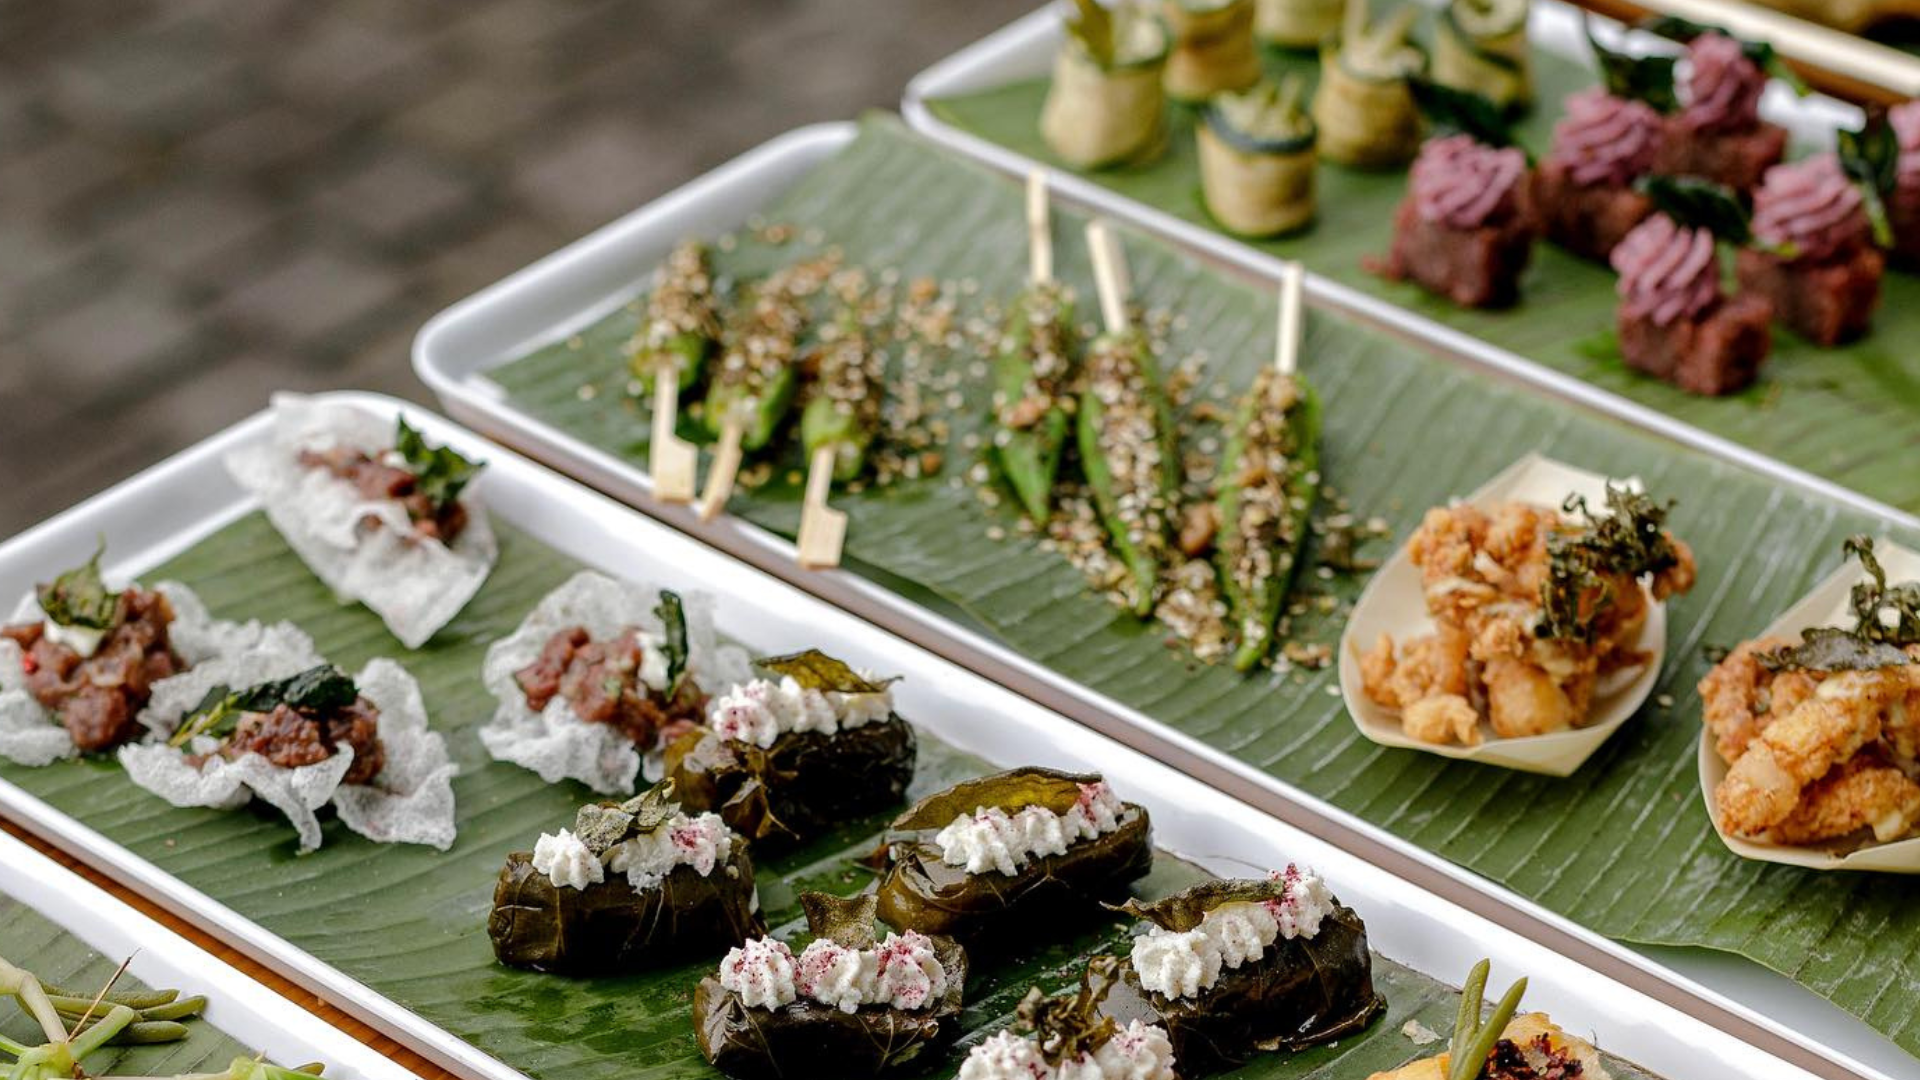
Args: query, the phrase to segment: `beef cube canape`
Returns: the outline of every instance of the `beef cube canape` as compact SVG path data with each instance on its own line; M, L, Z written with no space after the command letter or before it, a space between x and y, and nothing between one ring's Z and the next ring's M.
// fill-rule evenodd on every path
M1622 239L1653 212L1651 200L1633 187L1635 181L1648 173L1659 155L1665 129L1662 116L1648 103L1594 87L1567 98L1565 115L1555 126L1552 147L1532 176L1532 201L1543 236L1577 255L1604 262Z
M1741 41L1716 31L1697 35L1688 45L1687 105L1666 119L1667 131L1655 169L1661 174L1705 178L1740 192L1758 186L1767 170L1783 160L1788 135L1783 128L1759 119L1758 105L1768 77Z
M1615 250L1610 262L1621 275L1617 290L1622 299L1616 322L1625 363L1697 394L1714 395L1730 394L1751 384L1771 346L1771 304L1762 297L1744 293L1730 298L1722 291L1715 235L1709 229L1681 224L1660 212L1632 231Z
M1828 347L1866 333L1878 303L1885 258L1875 246L1862 192L1845 174L1836 155L1823 154L1797 163L1773 167L1754 195L1753 234L1760 245L1742 249L1736 257L1737 277L1744 292L1769 299L1777 319L1800 335Z

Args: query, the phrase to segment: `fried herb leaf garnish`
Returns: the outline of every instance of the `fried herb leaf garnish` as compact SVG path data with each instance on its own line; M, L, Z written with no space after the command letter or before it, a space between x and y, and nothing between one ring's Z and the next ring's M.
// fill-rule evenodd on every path
M402 416L396 420L395 449L415 478L416 489L428 498L436 509L443 508L455 501L467 485L483 466L464 457L448 446L430 447L421 433L409 425Z
M1845 557L1858 558L1869 577L1851 587L1850 600L1855 622L1851 630L1831 627L1810 628L1802 632L1802 643L1759 656L1759 662L1769 670L1800 669L1829 672L1871 670L1916 662L1904 647L1920 643L1920 582L1906 582L1889 587L1885 571L1874 552L1874 540L1861 534L1847 539L1842 547Z
M863 677L844 662L813 648L797 653L754 660L757 667L794 679L802 688L825 692L864 694L884 692L893 680L873 681Z
M668 661L668 674L666 700L671 701L677 698L682 677L687 673L689 653L688 634L683 601L677 593L663 589L653 613L662 621L664 634L663 651Z
M1591 642L1599 615L1614 602L1609 577L1620 574L1632 578L1661 572L1677 564L1679 558L1663 525L1673 503L1661 505L1646 494L1610 484L1606 485L1607 514L1596 517L1583 496L1569 496L1561 510L1582 515L1584 523L1575 529L1555 533L1548 538L1549 574L1542 588L1542 613L1534 631L1540 638Z
M1607 47L1594 36L1590 16L1585 19L1586 37L1596 57L1607 92L1615 97L1642 101L1662 114L1675 112L1679 106L1675 77L1676 56L1636 56Z
M1058 814L1065 814L1079 802L1082 786L1097 783L1101 778L1096 774L1074 774L1038 767L1028 767L961 782L946 790L929 795L903 813L893 824L894 829L904 831L942 828L982 807L998 808L1011 814L1030 806L1039 806Z
M1016 1026L1033 1035L1043 1059L1056 1068L1065 1062L1091 1055L1114 1037L1118 1027L1116 1019L1101 1014L1100 1005L1119 977L1119 961L1110 955L1090 959L1083 973L1078 991L1070 997L1051 997L1038 987L1032 988L1016 1008Z
M873 892L847 898L819 892L802 893L800 898L811 933L817 938L825 938L846 949L861 950L872 949L876 943L874 924L877 912L877 897Z
M1753 242L1749 211L1736 194L1723 185L1699 178L1647 175L1635 182L1635 189L1648 197L1656 210L1686 228L1705 229L1721 240L1737 246L1744 246Z
M94 553L85 564L58 575L52 582L39 587L35 597L47 619L61 626L103 630L111 627L118 612L119 594L108 590L104 583L99 564L105 550L105 540L102 536Z
M1408 79L1408 86L1420 111L1437 135L1463 134L1485 145L1501 148L1515 145L1512 125L1506 112L1490 98L1482 94L1443 85L1424 77L1416 77Z
M1097 0L1075 0L1075 13L1065 21L1067 32L1081 43L1092 60L1102 68L1111 67L1116 57L1114 18L1111 12Z
M591 852L599 857L630 838L654 832L667 823L680 810L672 780L663 780L636 796L620 803L597 803L584 806L577 812L574 833Z
M242 714L268 712L283 704L302 713L324 714L346 708L358 698L358 690L353 680L331 664L321 664L289 677L262 683L237 691L225 685L215 685L186 716L167 742L174 748L185 746L194 736L205 735L222 738L232 734Z
M1639 25L1641 29L1683 44L1710 33L1731 38L1737 42L1746 58L1770 77L1786 83L1801 97L1810 93L1810 88L1793 68L1787 64L1770 43L1739 38L1724 28L1698 22L1674 15L1660 15L1642 21Z
M1253 879L1219 879L1202 882L1174 895L1146 903L1134 897L1119 905L1107 905L1110 909L1151 922L1163 929L1175 932L1186 932L1199 926L1208 912L1227 904L1239 902L1255 903L1285 899L1287 886L1284 879L1276 877Z
M1838 158L1844 172L1860 191L1873 231L1876 244L1884 248L1892 246L1894 241L1886 200L1897 185L1900 152L1898 141L1883 109L1869 109L1865 126L1858 132L1842 129L1837 132Z

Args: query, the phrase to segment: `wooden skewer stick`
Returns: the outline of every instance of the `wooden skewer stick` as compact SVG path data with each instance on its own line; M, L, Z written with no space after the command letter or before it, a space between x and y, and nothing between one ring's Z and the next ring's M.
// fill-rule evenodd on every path
M836 450L830 446L822 446L815 450L810 462L801 522L797 538L798 560L803 567L813 569L837 567L841 561L847 522L847 514L828 506Z
M1276 367L1281 375L1290 376L1297 372L1303 326L1302 301L1303 269L1298 261L1288 261L1283 268L1279 304L1278 329L1276 351Z
M697 508L700 520L709 521L719 515L729 501L743 456L744 419L738 415L729 415L724 419L720 442L708 474L706 486Z
M1723 26L1738 36L1769 43L1784 56L1844 78L1905 97L1920 95L1920 60L1885 45L1868 41L1829 27L1818 26L1788 14L1728 0L1630 0L1633 7L1660 14L1675 15L1711 25ZM1803 6L1830 5L1822 10L1838 11L1848 6L1825 0L1815 0ZM1791 6L1770 0L1772 7Z
M664 502L685 503L694 499L697 483L697 451L691 443L676 434L678 407L678 374L671 362L663 362L655 370L652 432L649 444L648 461L654 496Z
M1049 197L1045 170L1036 168L1029 173L1027 187L1027 218L1030 260L1030 278L1033 285L1045 285L1053 278L1053 254L1050 229Z
M1130 328L1126 309L1127 291L1123 256L1107 220L1098 218L1088 223L1086 238L1095 273L1096 285L1106 327L1109 333L1122 334Z

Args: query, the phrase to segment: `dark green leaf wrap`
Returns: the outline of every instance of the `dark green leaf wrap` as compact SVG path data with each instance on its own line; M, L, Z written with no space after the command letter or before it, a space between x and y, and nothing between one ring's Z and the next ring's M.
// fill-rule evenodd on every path
M994 359L994 379L998 426L990 444L989 458L1015 494L1027 516L1038 524L1049 520L1053 491L1071 421L1061 402L1073 365L1073 305L1056 283L1031 287L1013 306L1002 347ZM1036 360L1044 361L1050 354L1064 369L1053 374L1037 370Z
M848 819L869 814L900 802L914 773L916 742L912 727L896 715L885 720L829 735L819 732L785 733L769 749L723 740L704 727L686 734L666 749L666 772L687 812L718 812L729 827L755 845L788 843L812 837Z
M1385 1012L1386 1000L1375 990L1364 923L1352 909L1340 905L1325 918L1314 938L1276 939L1258 960L1222 971L1216 984L1193 997L1174 999L1143 990L1130 962L1123 966L1122 981L1109 994L1104 1008L1122 1024L1137 1018L1166 1028L1182 1078L1189 1079L1241 1066L1259 1052L1292 1051L1353 1036Z
M1236 670L1247 671L1259 664L1271 651L1288 593L1301 560L1318 488L1318 452L1321 412L1317 395L1304 379L1292 376L1293 399L1284 410L1275 410L1267 394L1282 377L1268 369L1256 377L1255 386L1241 402L1228 433L1216 501L1219 540L1216 549L1222 586L1239 642L1232 661ZM1278 494L1286 504L1280 515L1271 519L1258 494ZM1284 458L1284 475L1274 476L1262 460L1277 457ZM1257 543L1264 551L1248 550ZM1250 512L1263 520L1249 520Z
M804 998L777 1009L747 1008L712 975L702 980L694 992L693 1011L696 1039L709 1064L737 1080L796 1080L800 1078L845 1078L882 1076L934 1058L957 1033L967 969L966 952L951 939L935 938L932 945L947 975L946 993L923 1009L909 1011L867 1004L852 1013Z
M502 964L556 974L578 976L632 971L721 953L767 931L756 903L753 866L745 844L736 842L728 860L704 877L685 864L674 869L658 887L637 893L624 876L609 872L606 880L583 889L555 887L546 875L534 870L529 852L511 853L499 877L487 926L495 955Z
M943 862L941 848L929 838L897 842L887 850L888 870L879 890L879 918L892 927L951 936L966 942L1025 939L1037 932L1057 931L1056 917L1094 911L1100 901L1124 895L1127 885L1153 869L1150 819L1144 807L1127 803L1115 831L1073 842L1063 854L1036 857L1012 877L992 870L977 875Z

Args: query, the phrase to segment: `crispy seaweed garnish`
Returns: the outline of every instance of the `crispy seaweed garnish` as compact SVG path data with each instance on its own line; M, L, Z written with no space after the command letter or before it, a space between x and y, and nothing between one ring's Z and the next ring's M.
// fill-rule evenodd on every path
M815 937L829 940L844 948L855 950L866 950L875 947L876 938L874 926L877 910L877 896L871 892L847 898L825 893L810 892L801 894L800 900L811 932Z
M602 855L629 839L640 835L653 833L673 818L680 808L674 796L674 782L670 779L655 784L640 794L621 803L595 803L581 807L576 816L574 832L587 848L597 856Z
M1216 879L1203 882L1161 900L1144 902L1132 897L1121 905L1106 905L1111 909L1151 922L1162 929L1174 932L1186 932L1199 926L1208 912L1230 903L1254 903L1285 900L1287 893L1287 882L1282 876L1256 879Z
M894 680L875 681L864 678L844 662L814 648L797 653L754 660L755 666L793 679L803 688L824 692L863 694L883 692Z
M1599 616L1614 602L1609 576L1622 575L1634 578L1663 571L1676 565L1679 557L1663 525L1673 503L1661 505L1646 494L1610 484L1606 486L1607 515L1595 516L1583 496L1570 496L1561 507L1567 513L1578 513L1585 519L1582 527L1548 537L1549 575L1542 587L1542 614L1534 632L1541 638L1591 642Z
M111 627L118 611L119 594L106 589L99 564L105 550L105 539L101 536L95 551L85 564L58 575L52 582L39 587L35 598L47 619L61 626L104 630Z
M893 828L902 831L942 828L981 807L993 807L1013 814L1030 806L1039 806L1058 814L1069 812L1081 798L1081 786L1100 781L1098 774L1074 774L1038 767L1027 767L966 781L923 798L894 821Z
M1056 1068L1065 1062L1091 1055L1114 1037L1118 1024L1112 1016L1102 1015L1100 1005L1119 978L1120 962L1110 955L1090 959L1083 973L1078 991L1071 997L1050 997L1038 987L1031 989L1016 1009L1016 1025L1034 1036L1043 1059Z
M1893 246L1894 240L1886 199L1893 193L1898 181L1900 149L1884 108L1868 108L1865 125L1859 132L1842 129L1836 132L1838 159L1844 172L1860 191L1878 245L1884 248Z
M198 735L208 735L223 739L234 731L244 713L268 712L283 704L302 713L323 714L347 707L358 698L358 690L353 680L331 664L321 664L287 678L265 682L237 691L223 684L214 686L182 720L167 743L174 748L182 747Z
M1594 36L1590 16L1584 16L1586 37L1595 55L1608 93L1619 98L1642 101L1660 113L1672 113L1680 107L1675 82L1676 56L1637 56L1607 47Z
M1827 672L1872 670L1915 662L1904 647L1920 643L1920 581L1888 586L1886 574L1874 552L1873 539L1858 534L1843 542L1844 556L1859 559L1869 578L1854 585L1849 594L1855 622L1851 630L1831 627L1810 628L1802 632L1802 643L1760 655L1759 662L1770 670L1801 669Z
M395 449L415 478L416 489L427 497L436 510L442 509L455 501L467 485L483 466L466 458L448 446L430 447L420 432L409 425L402 416L396 419Z

